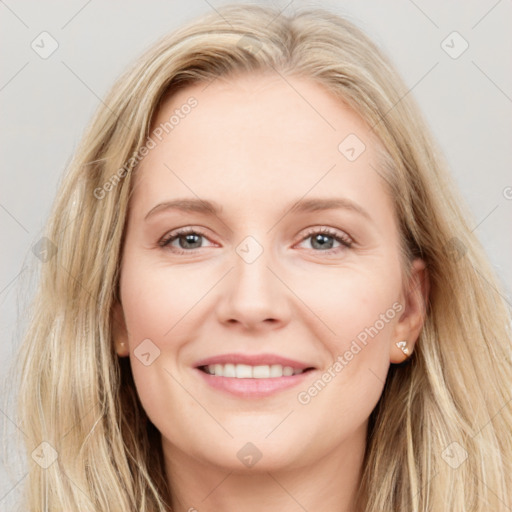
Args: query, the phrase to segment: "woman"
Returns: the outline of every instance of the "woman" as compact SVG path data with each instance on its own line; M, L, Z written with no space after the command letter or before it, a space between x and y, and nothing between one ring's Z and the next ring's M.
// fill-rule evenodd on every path
M227 6L157 42L116 84L91 123L59 193L46 233L51 256L44 266L33 318L21 351L20 418L32 463L27 491L28 510L250 511L255 510L401 511L504 511L511 508L510 318L485 255L471 230L443 163L408 91L382 53L352 23L324 11L303 12L290 18L264 7Z

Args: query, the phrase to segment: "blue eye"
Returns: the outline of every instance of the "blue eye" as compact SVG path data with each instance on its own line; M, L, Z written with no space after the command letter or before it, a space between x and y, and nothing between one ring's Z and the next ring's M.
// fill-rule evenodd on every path
M173 251L179 254L189 252L194 249L201 248L201 243L202 239L206 239L205 235L196 229L188 228L184 228L163 238L158 244L162 247L172 247ZM177 240L180 248L173 246L172 243Z
M312 228L302 240L302 242L311 238L311 247L314 249L319 249L319 252L325 252L328 253L335 252L341 248L350 248L353 243L352 239L346 234L327 228ZM333 248L334 242L338 242L341 245L337 247Z
M316 252L322 252L328 254L352 247L353 241L349 236L342 232L335 231L328 228L312 228L302 237L301 242L311 239L311 248ZM183 228L166 236L157 244L161 247L169 248L173 252L177 254L183 254L190 253L197 249L203 248L202 242L208 238L199 230L192 228ZM332 247L336 243L340 244L336 247ZM178 246L172 244L177 241Z
M190 233L184 234L179 236L174 239L179 240L181 248L190 249L199 248L202 237L203 236L199 234ZM185 247L182 246L185 245Z

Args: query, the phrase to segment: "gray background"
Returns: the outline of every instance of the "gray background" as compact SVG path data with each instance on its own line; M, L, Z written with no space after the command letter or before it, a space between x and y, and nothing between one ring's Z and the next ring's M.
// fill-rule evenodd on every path
M199 0L183 2L165 0L100 2L96 0L30 2L26 1L0 0L0 37L2 46L0 80L2 166L1 170L0 215L2 243L0 276L1 340L0 344L2 395L0 417L9 430L3 440L12 446L16 427L11 406L13 390L8 388L7 372L26 320L23 315L34 289L34 279L30 277L41 263L30 250L39 239L60 178L92 113L115 79L132 60L159 37L198 15L212 10L226 2ZM365 30L390 55L419 103L441 146L473 215L473 225L503 283L503 296L511 303L512 277L512 188L511 162L512 158L512 72L510 64L512 4L509 0L453 1L400 0L324 1L276 0L263 3L277 6L287 14L300 7L321 6L345 15ZM26 472L23 467L7 469L3 451L0 463L0 510L11 510ZM43 59L30 47L42 31L48 31L60 46L49 58ZM459 32L469 45L468 50L454 60L440 45L453 30ZM447 42L458 50L462 41Z

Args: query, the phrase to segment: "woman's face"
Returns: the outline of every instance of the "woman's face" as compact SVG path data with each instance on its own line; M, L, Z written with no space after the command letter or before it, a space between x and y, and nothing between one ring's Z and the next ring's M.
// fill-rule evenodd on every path
M410 353L420 330L423 311L417 292L423 270L419 260L414 264L412 278L405 283L399 248L399 237L391 199L380 175L369 129L361 119L318 84L302 78L254 75L193 85L179 91L160 107L147 152L136 174L123 254L120 287L122 306L116 306L116 315L123 327L114 333L119 355L129 355L139 398L149 417L162 434L164 454L169 457L185 453L196 462L240 470L253 466L264 469L305 467L328 455L349 454L353 446L362 454L368 418L381 394L390 362L400 362L406 357L397 342L407 340Z

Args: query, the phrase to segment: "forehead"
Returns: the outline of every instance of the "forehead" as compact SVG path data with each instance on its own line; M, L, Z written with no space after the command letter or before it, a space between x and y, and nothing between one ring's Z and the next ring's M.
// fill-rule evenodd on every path
M374 138L362 118L319 83L307 78L267 73L220 78L208 83L197 83L179 90L162 103L153 122L151 133L156 145L141 162L136 174L135 201L149 204L152 200L195 196L213 199L224 204L244 205L259 208L298 199L310 193L315 196L339 194L351 196L355 200L369 199L385 192L383 182L376 172Z

